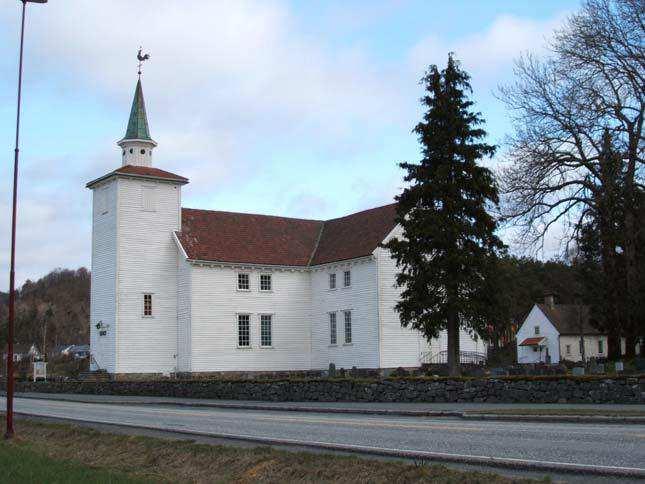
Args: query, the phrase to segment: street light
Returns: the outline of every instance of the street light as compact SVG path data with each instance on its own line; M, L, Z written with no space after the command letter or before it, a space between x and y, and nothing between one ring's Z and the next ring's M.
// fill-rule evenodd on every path
M18 0L22 2L22 11L20 41L19 66L18 81L16 127L15 138L13 186L11 237L10 266L9 293L9 306L7 340L7 373L6 412L6 429L5 438L10 439L14 436L13 417L14 379L13 362L13 347L14 331L15 309L15 252L16 230L17 206L17 193L19 150L19 135L20 119L22 72L25 16L26 3L46 3L48 0Z

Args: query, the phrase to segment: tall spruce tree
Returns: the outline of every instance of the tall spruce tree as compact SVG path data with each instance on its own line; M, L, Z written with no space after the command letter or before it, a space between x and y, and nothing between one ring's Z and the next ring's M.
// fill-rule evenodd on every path
M448 330L448 367L451 375L460 375L459 328L484 336L487 324L493 319L497 300L495 282L498 254L505 246L495 234L496 221L487 211L487 207L498 204L498 193L492 172L476 163L481 159L494 155L495 147L484 142L486 133L481 127L483 120L480 114L471 110L469 75L460 69L459 63L450 53L447 66L442 72L433 64L421 81L426 91L420 102L428 109L414 130L421 144L423 157L419 164L404 162L399 165L408 172L403 179L410 184L397 198L397 221L403 228L402 238L394 238L385 245L398 263L397 284L403 291L396 308L404 328L409 326L422 332L428 340L438 337L440 330Z

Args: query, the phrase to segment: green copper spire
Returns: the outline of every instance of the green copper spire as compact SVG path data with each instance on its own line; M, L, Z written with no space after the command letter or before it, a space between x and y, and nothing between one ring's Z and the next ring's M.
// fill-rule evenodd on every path
M132 139L151 140L149 132L147 117L141 82L139 78L137 83L127 128L124 138L126 140Z

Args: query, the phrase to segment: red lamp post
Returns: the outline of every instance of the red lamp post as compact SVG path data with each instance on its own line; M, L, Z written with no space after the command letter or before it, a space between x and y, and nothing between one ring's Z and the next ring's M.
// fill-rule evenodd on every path
M17 194L19 151L19 138L21 95L25 14L27 3L46 3L48 0L20 0L22 4L22 13L20 39L19 68L18 79L17 106L14 160L12 210L11 237L10 264L9 295L9 306L7 340L7 373L6 377L7 383L6 402L7 406L6 413L6 427L5 438L10 439L14 436L13 416L14 380L13 361L14 357L13 352L15 309L15 252L17 207Z

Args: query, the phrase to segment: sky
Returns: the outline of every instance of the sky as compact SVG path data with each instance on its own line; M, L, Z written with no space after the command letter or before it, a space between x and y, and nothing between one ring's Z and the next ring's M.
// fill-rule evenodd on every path
M23 90L16 283L40 277L55 268L91 267L91 194L84 184L120 166L120 151L115 142L124 135L136 80L138 46L152 57L144 66L142 80L151 135L158 142L152 165L190 178L182 193L184 207L327 219L392 202L403 186L399 161L419 161L419 144L411 131L421 116L419 80L429 65L445 66L450 51L472 77L473 98L486 121L489 142L500 147L496 156L485 164L495 170L504 163L504 139L512 130L508 112L495 94L499 86L513 82L513 61L524 52L546 55L545 47L553 32L581 3L577 0L520 1L516 0L326 0L237 0L233 1L161 0L111 0L107 2L80 0L51 0L45 5L29 4L27 10ZM0 6L0 154L0 242L0 291L8 288L10 214L21 2L5 0ZM557 235L550 238L541 257L555 256L560 248ZM501 234L514 252L524 252L508 229Z

